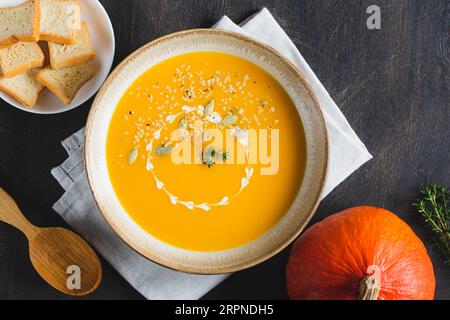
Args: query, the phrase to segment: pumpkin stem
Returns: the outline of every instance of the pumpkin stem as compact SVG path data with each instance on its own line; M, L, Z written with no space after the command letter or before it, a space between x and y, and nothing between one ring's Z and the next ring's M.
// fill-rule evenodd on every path
M366 275L360 282L359 285L359 300L377 300L381 287L381 283L379 277L378 277L374 274L370 275Z

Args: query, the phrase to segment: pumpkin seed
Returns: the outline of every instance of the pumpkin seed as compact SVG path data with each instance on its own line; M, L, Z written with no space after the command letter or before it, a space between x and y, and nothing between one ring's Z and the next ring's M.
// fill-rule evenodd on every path
M138 149L137 147L133 147L130 152L128 158L128 164L131 165L135 163L137 159L138 155L139 151L138 153Z
M161 147L157 147L155 150L156 155L160 156L164 156L170 154L172 150L172 147L168 146L159 146Z
M180 120L179 125L179 129L186 129L187 127L187 120L183 118L183 119Z
M205 106L204 115L208 117L211 116L212 112L213 112L215 103L214 104L214 99L211 99Z
M235 115L229 115L222 119L222 124L225 125L230 125L234 124L237 120L237 116Z

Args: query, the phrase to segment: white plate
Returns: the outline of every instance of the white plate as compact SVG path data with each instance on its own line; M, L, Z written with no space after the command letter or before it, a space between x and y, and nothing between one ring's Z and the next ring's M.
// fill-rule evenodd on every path
M98 0L80 0L81 10L81 19L87 22L92 43L96 51L96 58L92 63L96 71L96 75L87 83L83 86L69 105L66 105L47 89L42 92L36 104L33 108L25 108L16 100L0 90L0 97L5 101L17 108L28 112L40 114L52 114L61 113L76 108L85 102L97 92L107 77L111 68L113 62L115 49L115 41L114 34L111 22L104 8ZM13 6L25 2L25 0L0 0L0 6Z

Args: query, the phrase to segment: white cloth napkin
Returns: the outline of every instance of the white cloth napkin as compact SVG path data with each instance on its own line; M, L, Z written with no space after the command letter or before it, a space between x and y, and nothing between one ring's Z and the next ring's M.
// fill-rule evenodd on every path
M69 156L65 162L52 170L52 174L65 190L64 195L54 204L53 208L73 229L79 233L137 290L148 299L198 299L225 279L229 275L194 275L173 271L156 264L146 259L128 247L114 232L105 221L98 210L88 186L83 164L84 128L62 142ZM349 125L345 118L292 42L271 15L268 10L264 8L239 26L233 23L228 17L224 16L214 27L244 33L270 45L275 48L296 64L309 81L317 95L324 115L330 141L329 160L329 172L325 190L325 195L340 183L360 166L372 157Z

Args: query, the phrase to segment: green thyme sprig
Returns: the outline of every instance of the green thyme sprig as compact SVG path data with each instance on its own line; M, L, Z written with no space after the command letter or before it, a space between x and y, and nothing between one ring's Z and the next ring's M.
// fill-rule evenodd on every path
M418 212L422 215L426 222L435 233L435 245L441 252L446 263L450 264L450 206L449 202L450 198L450 190L443 184L438 184L434 183L421 191L422 197L417 200L413 205L417 208Z
M205 150L204 150L202 154L203 162L205 164L210 168L217 163L214 161L220 159L223 161L227 161L229 157L229 153L227 152L221 151L217 151L214 147L210 147Z

